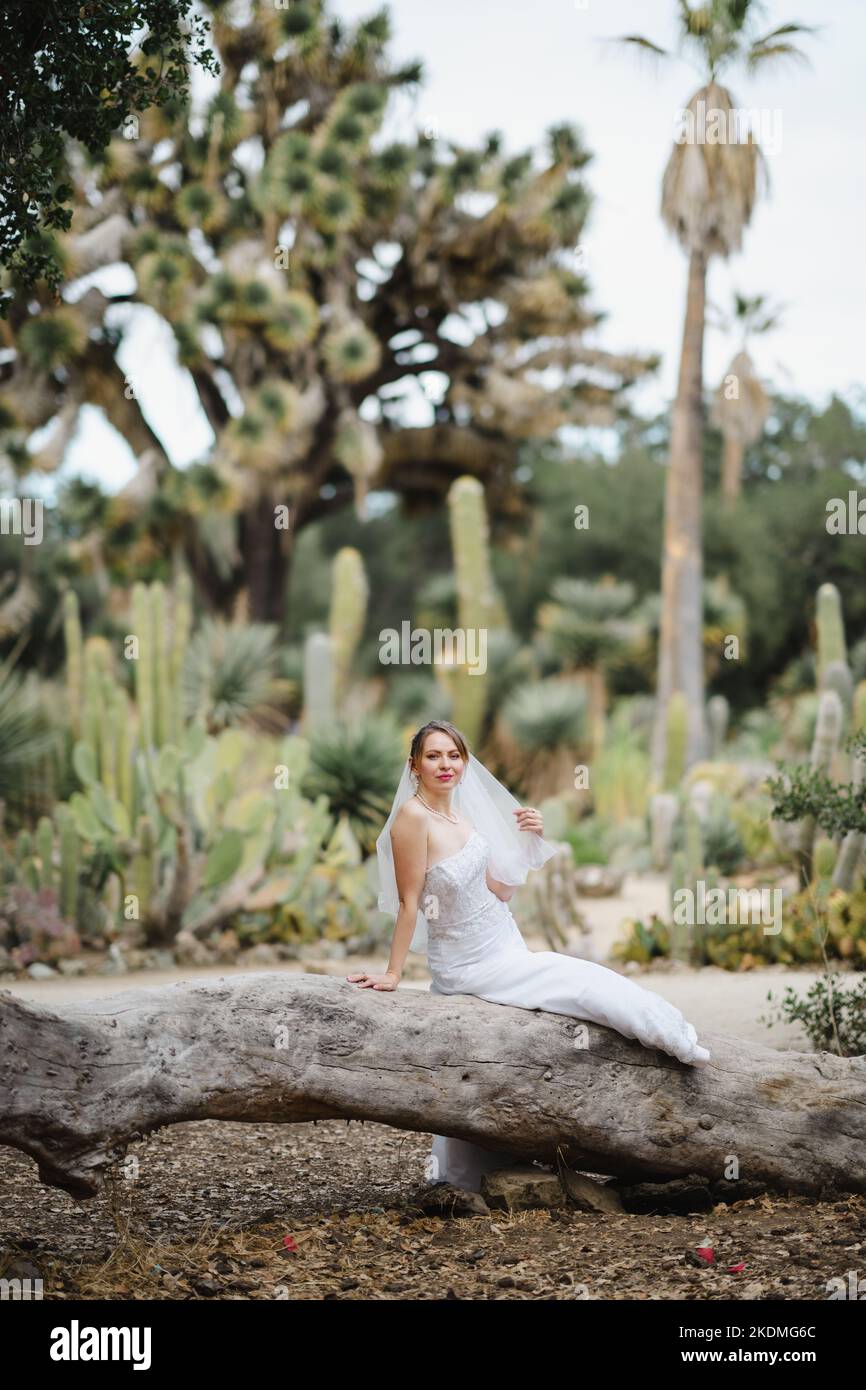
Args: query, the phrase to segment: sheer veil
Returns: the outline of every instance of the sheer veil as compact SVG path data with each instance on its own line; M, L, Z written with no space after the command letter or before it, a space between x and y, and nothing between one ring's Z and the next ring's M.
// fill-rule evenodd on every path
M488 865L491 876L504 884L517 886L525 882L530 869L541 867L556 851L556 847L535 833L519 830L513 813L521 804L471 752L452 798L452 809L467 818L475 830L487 839L490 849ZM400 909L390 832L397 813L414 791L407 758L395 795L389 816L377 841L379 888L378 906L381 911L396 917ZM424 954L427 948L427 928L422 899L410 947L411 951Z

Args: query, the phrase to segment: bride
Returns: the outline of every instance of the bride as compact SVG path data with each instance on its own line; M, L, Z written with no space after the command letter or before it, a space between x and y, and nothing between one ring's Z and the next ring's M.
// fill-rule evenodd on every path
M556 850L541 838L542 818L537 809L523 808L469 751L465 739L451 723L432 720L416 732L389 817L377 843L380 886L379 908L397 917L388 967L384 974L357 973L345 977L360 987L389 992L398 988L407 951L426 952L435 994L472 994L491 1002L558 1013L600 1024L696 1067L706 1067L711 1053L698 1044L696 1030L671 1003L607 967L552 951L529 950L506 903L531 869L540 867ZM461 1140L435 1135L428 1170L430 1178L477 1191L482 1173L513 1161L514 1155L493 1152Z

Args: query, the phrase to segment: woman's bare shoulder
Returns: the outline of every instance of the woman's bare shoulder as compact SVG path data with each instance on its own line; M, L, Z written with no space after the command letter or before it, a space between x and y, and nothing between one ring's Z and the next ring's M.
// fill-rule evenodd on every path
M411 799L406 801L396 814L392 827L392 836L396 831L399 836L417 837L422 830L426 833L428 819L426 813L418 803Z

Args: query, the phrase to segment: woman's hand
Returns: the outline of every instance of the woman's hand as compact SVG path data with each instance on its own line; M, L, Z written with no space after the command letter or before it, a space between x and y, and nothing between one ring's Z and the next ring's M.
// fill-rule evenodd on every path
M348 981L359 984L361 988L372 988L384 991L391 991L396 990L401 977L395 972L389 971L382 975L376 975L361 973L345 977Z
M543 819L541 814L536 808L518 808L513 813L517 819L519 830L532 832L543 835Z

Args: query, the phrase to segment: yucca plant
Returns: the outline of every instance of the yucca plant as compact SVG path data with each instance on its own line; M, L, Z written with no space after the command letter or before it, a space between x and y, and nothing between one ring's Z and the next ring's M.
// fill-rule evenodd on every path
M392 720L379 717L369 717L349 727L338 727L311 740L309 768L302 786L303 794L311 798L324 794L334 817L346 816L363 850L368 854L375 852L375 842L387 818L404 762L399 732Z
M188 717L202 719L210 733L216 733L231 725L244 724L266 729L279 729L285 721L281 711L284 695L290 694L288 684L277 676L278 660L275 624L230 625L219 619L206 618L190 642L183 668L184 705Z

